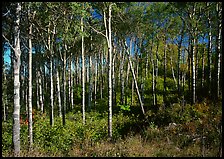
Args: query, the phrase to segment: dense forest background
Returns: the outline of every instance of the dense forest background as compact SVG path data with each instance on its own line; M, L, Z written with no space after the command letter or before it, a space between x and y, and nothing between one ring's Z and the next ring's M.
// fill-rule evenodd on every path
M148 156L222 156L222 41L222 2L77 2L2 2L2 9L2 120L2 156Z

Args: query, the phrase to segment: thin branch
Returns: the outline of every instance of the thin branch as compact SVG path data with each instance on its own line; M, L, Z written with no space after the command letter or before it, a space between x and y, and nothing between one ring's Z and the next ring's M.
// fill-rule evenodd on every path
M107 38L106 35L92 27L91 25L90 28L91 28L96 32L99 34L100 34Z
M2 34L3 38L7 41L9 45L13 50L14 52L15 50L15 49L11 44L9 40Z

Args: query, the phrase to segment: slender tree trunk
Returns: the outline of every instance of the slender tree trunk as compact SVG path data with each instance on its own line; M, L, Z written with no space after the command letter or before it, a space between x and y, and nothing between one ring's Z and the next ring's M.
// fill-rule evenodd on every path
M155 70L154 68L155 68L154 64L154 60L151 54L152 71L152 88L153 102L153 106L157 105L156 104L155 90L155 72L154 74Z
M14 30L14 59L13 63L14 67L13 66L14 74L14 103L13 122L13 140L14 152L14 156L19 156L20 154L20 82L19 78L20 70L20 58L21 54L20 45L20 21L21 7L21 3L18 2L16 8L16 14Z
M41 113L43 114L44 105L43 102L43 95L42 84L41 71L42 73L41 69L41 67L39 71L38 69L38 73L39 87L40 101L40 105Z
M71 62L72 54L69 58L68 63L68 103L67 101L68 105L68 109L71 109Z
M62 112L61 101L60 88L59 72L58 69L60 68L56 68L56 75L57 89L58 102L59 110L59 117L62 118Z
M155 104L157 109L157 86L156 88L157 84L158 72L159 69L158 68L158 62L159 58L158 51L159 45L159 41L157 42L156 53L156 60L155 73ZM152 51L152 46L151 49Z
M73 92L74 88L73 90L74 85L73 87L74 79L74 71L71 71L71 108L73 111L74 105L74 90ZM72 69L73 60L71 62L71 67ZM73 70L74 70L74 69L73 68Z
M84 47L84 36L80 37L82 38L82 106L83 120L83 124L85 124L85 62ZM81 29L82 33L84 31L83 24L83 17L81 17Z
M97 56L95 53L95 75L94 88L94 105L96 108L96 104L97 92L97 73L98 69L97 64Z
M113 96L112 94L113 98L113 102L112 105L115 106L116 106L116 93L115 89L116 85L115 72L115 62L117 51L116 53L114 48L114 54L115 52L112 62L112 88Z
M146 69L145 67L146 73L146 79L148 76L148 64L149 66L148 54L146 54Z
M100 89L100 99L103 99L103 51L101 54L101 75L100 78L101 76Z
M220 76L221 60L221 40L222 24L222 9L221 5L217 2L216 8L217 12L217 15L219 19L218 20L218 31L216 32L218 32L217 36L218 35L216 40L217 60L217 98L219 98L220 94Z
M76 85L80 84L79 83L79 57L77 55L76 60Z
M207 63L207 67L208 79L207 78L208 84L208 93L210 97L211 95L211 58L212 54L211 56L212 52L212 33L211 20L211 16L209 11L208 15L209 13L208 18L208 26L209 30L208 37L209 35L208 44L208 50L207 59L208 57L207 61L208 59ZM209 3L211 2L207 2L207 6L208 4Z
M167 75L166 66L167 62L166 55L167 46L166 39L166 35L163 36L165 36L164 39L165 46L164 47L164 90L163 94L164 108L165 108L167 100L166 102L166 73Z
M196 98L195 89L196 91L196 85L195 81L196 83L195 76L196 78L195 71L195 38L193 38L193 44L192 57L192 61L191 65L192 63L191 69L192 67L192 104L195 104Z
M136 89L138 97L139 102L142 109L143 114L145 114L144 108L143 105L141 98L141 95L140 95L138 87L137 82L134 71L131 60L129 50L128 52L127 46L125 43L126 47L126 51L128 56L130 67L132 74L132 75L134 79Z
M121 64L119 65L121 65L120 69L120 73L121 87L121 100L120 98L121 103L119 104L123 105L124 103L124 73L123 72L124 68L123 70L124 66L124 61L125 55L122 55L122 49L121 51L121 58L122 56Z
M110 35L107 35L108 39L108 49L109 57L108 55L109 60L108 71L109 77L108 81L109 95L109 99L108 103L109 107L108 106L109 110L108 115L109 115L108 118L108 130L109 138L112 138L112 98L113 100L112 95L112 57L113 59L112 54L112 43L111 26L111 17L112 5L113 4L109 5L108 26L108 34ZM106 26L106 20L104 19L105 20L104 23ZM106 16L104 12L104 17ZM107 31L107 26L105 27L106 29Z
M204 57L205 49L203 46L202 57L202 73L201 84L201 88L204 88L204 77L205 79L204 73L205 69L204 65L205 61L204 63Z
M65 43L64 47L65 45L65 50L63 58L63 109L62 113L63 111L62 115L63 121L63 125L67 124L66 123L65 121L66 109L67 111L66 104L66 56L67 50L67 46Z
M126 76L126 83L125 96L125 105L129 104L127 103L128 93L129 86L129 82L128 77L129 79L130 65L128 61L127 69L126 73L127 71ZM124 51L125 51L125 50L124 49Z
M92 99L92 58L93 57L89 56L89 74L86 75L89 76L89 92L88 95L89 93L88 101L88 105L89 109L91 109Z
M37 67L36 76L36 98L37 110L40 110L40 101L39 90L39 86L38 73L38 69Z
M181 47L183 39L184 34L184 30L185 24L183 18L182 20L183 24L181 32L181 36L180 40L178 44L178 57L177 72L177 80L178 94L179 99L181 95L181 91L180 86L181 88L180 83L180 72L181 74L180 70L180 66L181 54Z
M52 49L50 46L51 46L50 31L50 25L48 28L48 47L50 54L50 101L51 105L50 103L51 107L50 120L51 127L52 126L54 126L54 112L53 93L54 92L53 87L53 56L51 48Z
M170 62L172 74L176 87L178 87L177 80L176 82L175 74L172 63L172 55L170 58ZM180 82L179 80L179 84L180 86ZM180 89L179 87L178 89ZM179 79L180 81L180 78Z
M5 89L3 91L3 97L4 97L2 101L3 103L3 121L6 121L7 117L6 119L6 108L8 104L7 99L7 91L6 93L7 89L7 83L6 78L5 67L3 67L3 77L5 78L2 79L2 83L5 85L1 88Z
M33 134L32 123L33 125L32 116L32 24L30 24L29 29L29 67L28 65L29 69L28 68L29 72L29 80L28 78L29 86L29 93L28 98L29 116L28 129L29 127L29 149L32 150L33 140ZM30 8L28 11L28 16L30 16ZM39 105L39 102L38 103Z

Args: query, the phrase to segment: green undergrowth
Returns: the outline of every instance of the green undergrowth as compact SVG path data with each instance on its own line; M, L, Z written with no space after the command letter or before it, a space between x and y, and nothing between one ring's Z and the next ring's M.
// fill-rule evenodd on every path
M35 116L33 127L33 152L28 152L28 125L21 124L21 156L91 156L93 157L108 156L120 157L125 156L207 156L219 156L220 152L221 134L221 103L213 104L204 102L193 106L189 105L182 106L177 103L172 105L164 110L161 109L156 113L150 110L147 111L145 117L135 110L136 107L124 105L124 106L119 105L117 112L113 114L113 136L112 140L108 140L108 114L105 110L104 112L92 111L86 112L86 122L83 126L81 111L74 110L66 114L66 125L62 125L62 119L59 117L55 117L54 126L50 126L49 117L45 114L41 115L39 111ZM12 121L2 122L2 156L12 156Z

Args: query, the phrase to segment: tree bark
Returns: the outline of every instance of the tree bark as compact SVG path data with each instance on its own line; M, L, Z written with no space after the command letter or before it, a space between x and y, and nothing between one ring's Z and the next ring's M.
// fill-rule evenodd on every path
M108 118L109 122L108 120L108 130L109 138L112 138L112 57L113 59L112 54L112 43L111 26L111 18L112 4L109 5L108 24L108 34L110 34L106 37L108 37L108 49L109 57L108 55L109 60L108 71L109 77L108 81L109 95L109 99L108 103L109 107L108 107L109 109L108 116L109 114ZM106 19L104 22L105 26L106 24ZM105 27L106 29L107 31L107 26ZM104 12L104 16L106 16L105 14Z
M82 40L82 106L83 120L83 124L85 124L85 62L84 47L84 38L83 34L81 38ZM83 26L83 17L81 17L81 29L82 33L84 31Z
M209 11L208 16L208 26L209 30L208 37L209 35L208 44L208 49L207 58L208 62L207 60L207 65L208 79L207 78L208 86L208 93L210 97L211 95L211 58L212 54L211 56L212 52L212 34L211 19L211 15L209 14L211 14ZM207 6L211 5L209 3L211 2L207 2Z
M19 78L20 70L20 58L21 54L20 45L20 25L21 7L21 3L18 2L16 8L16 14L14 30L14 58L13 62L14 78L14 103L13 122L13 140L14 152L14 156L19 156L20 154L20 82Z
M68 109L71 109L71 63L72 53L70 57L69 56L68 65Z
M217 98L219 98L220 94L220 78L221 62L221 40L222 24L222 8L219 2L217 2L216 7L217 14L218 18L218 26L217 35L219 35L215 38L217 38L216 40L217 60L217 93L216 91L217 95Z
M38 77L39 83L39 87L40 101L40 105L41 113L43 114L44 105L43 102L43 96L42 83L41 71L42 73L41 68L41 66L39 71L38 69Z
M71 89L70 87L71 91L71 108L73 111L74 105L74 90L73 92L74 88L73 90L74 86L73 87L74 79L74 71L71 71ZM73 60L71 62L71 67L72 69ZM71 58L72 58L72 57L71 56ZM74 70L74 69L73 68L73 70Z
M28 108L29 106L28 113L29 111L28 116L29 118L28 123L29 137L28 135L29 141L29 149L32 150L33 140L33 132L32 123L33 125L32 116L32 24L30 24L29 29L29 64L28 68L29 72L29 76L28 80L29 86L28 103ZM31 16L30 13L30 7L28 10L28 14L29 18Z
M67 45L66 44L64 45L65 49L63 57L63 112L62 110L63 125L67 124L65 122L66 108L67 110L66 105L66 57L67 49Z
M59 72L58 69L60 68L56 68L56 75L57 89L58 102L59 112L59 117L62 118L62 112L61 101L60 88Z
M167 103L165 102L167 102L166 97L166 78L167 74L166 76L167 72L166 67L167 61L166 57L167 45L166 40L166 36L164 33L164 44L165 42L164 51L164 89L163 96L164 108L165 108Z
M88 108L91 109L92 99L92 58L93 57L89 56L89 74L86 75L89 76L89 92L88 95L89 93L88 102Z
M145 114L144 108L143 105L141 98L141 95L140 95L138 87L137 82L135 75L134 70L132 66L131 57L130 59L130 54L127 48L127 46L125 43L126 49L126 51L128 56L130 67L132 74L132 75L134 79L136 89L138 97L139 102L142 109L143 115Z
M121 87L121 95L120 104L123 105L124 103L124 72L123 74L124 66L124 61L125 55L122 54L122 49L121 51L121 58L122 56L121 64L119 65L121 65L120 69L120 73Z

